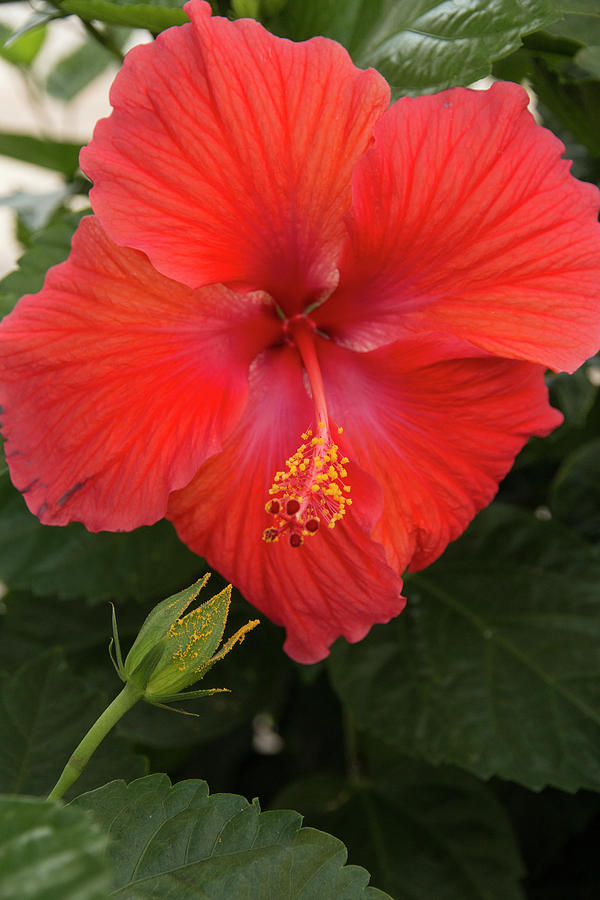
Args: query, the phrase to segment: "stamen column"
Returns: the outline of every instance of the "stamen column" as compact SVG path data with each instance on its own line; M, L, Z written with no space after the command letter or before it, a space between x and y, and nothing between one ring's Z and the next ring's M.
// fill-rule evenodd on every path
M350 486L345 483L347 458L340 455L338 446L332 439L323 381L316 351L313 326L305 316L298 316L286 322L286 333L296 345L309 380L314 404L316 423L301 435L303 442L295 453L286 460L285 469L276 473L269 493L272 497L265 506L266 512L274 517L274 523L263 532L263 539L270 543L277 542L282 534L287 533L291 547L300 547L306 536L317 534L322 520L331 528L342 519L352 502L349 496ZM343 433L340 426L336 432Z

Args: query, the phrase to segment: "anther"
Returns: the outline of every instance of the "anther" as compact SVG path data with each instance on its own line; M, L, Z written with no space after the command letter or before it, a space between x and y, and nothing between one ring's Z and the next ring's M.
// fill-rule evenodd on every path
M316 534L323 523L332 529L344 517L351 502L348 496L351 487L345 483L348 473L343 464L348 461L339 451L338 445L333 442L329 428L320 419L317 424L321 436L315 441L312 428L307 429L303 436L304 443L286 460L285 469L276 473L273 484L269 491L273 498L267 502L265 509L275 518L274 525L263 533L263 540L273 542L279 538L273 536L287 533L291 547L300 547L304 537Z

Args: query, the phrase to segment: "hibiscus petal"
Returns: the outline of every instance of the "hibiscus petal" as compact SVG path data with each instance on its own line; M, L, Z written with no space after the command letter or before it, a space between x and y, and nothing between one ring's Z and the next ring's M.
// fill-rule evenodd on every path
M141 253L114 245L91 216L80 224L69 260L49 272L42 292L24 297L0 327L0 385L7 458L15 486L24 493L30 510L48 525L80 520L91 530L125 530L153 522L164 515L169 492L188 483L208 454L219 450L223 439L236 424L246 401L250 360L278 332L277 318L260 294L237 294L219 285L195 292L158 274Z
M384 512L371 537L384 545L390 565L399 570L424 568L436 559L450 542L459 536L477 512L494 498L499 481L507 474L515 457L531 435L546 435L562 421L561 413L549 406L542 366L484 356L460 359L445 359L436 340L412 338L366 353L357 353L332 345L320 356L331 416L343 425L348 457L376 478L383 491Z
M253 368L247 412L220 454L210 457L187 488L172 494L167 515L183 540L240 589L245 597L273 620L287 628L286 652L299 662L312 663L326 656L331 643L341 634L353 643L363 638L374 622L386 622L402 610L401 579L387 564L382 546L368 537L368 530L381 515L381 492L371 477L352 470L354 506L344 519L331 530L325 527L298 548L292 548L285 539L267 544L261 540L263 530L271 524L264 508L274 473L297 447L301 431L312 421L313 409L303 385L302 367L295 351L286 348L267 351Z
M136 47L129 53L111 91L112 115L97 125L92 143L82 151L81 165L95 183L90 199L106 230L115 241L144 251L160 272L194 287L218 281L269 291L290 316L309 298L331 289L337 281L335 264L346 233L343 217L351 205L351 169L371 139L372 125L389 104L389 86L377 72L357 70L342 46L320 37L298 45L271 35L258 22L211 17L209 3L191 1L185 8L193 23L163 32L153 44Z
M320 327L356 349L372 349L414 330L444 331L495 354L572 371L600 345L600 227L597 222L599 195L595 186L577 181L569 173L570 163L559 158L565 147L546 130L535 124L527 109L527 94L515 84L497 83L487 92L457 88L427 97L402 99L391 107L374 128L375 142L357 164L353 181L353 209L348 219L350 235L341 270L339 291L316 314Z

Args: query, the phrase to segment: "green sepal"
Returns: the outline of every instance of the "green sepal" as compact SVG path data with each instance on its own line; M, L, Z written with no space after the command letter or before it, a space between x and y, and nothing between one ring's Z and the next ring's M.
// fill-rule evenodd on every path
M192 717L199 717L201 716L197 713L175 707L167 705L168 701L175 700L182 701L195 699L199 697L212 695L216 693L225 692L231 692L226 688L210 689L186 692L176 694L171 697L163 698L166 702L146 698L148 702L157 707L173 712Z
M240 643L244 641L246 634L256 626L260 622L257 620L251 620L247 625L243 626L237 630L211 658L206 668L206 671L216 663L225 657L233 648L238 642Z
M170 645L174 655L184 654L189 646L190 635L198 636L201 650L196 658L196 666L202 667L211 660L222 640L231 602L232 585L227 585L224 589L187 615L181 622L177 622L178 628L173 627L169 635Z
M146 689L153 672L157 669L165 653L165 649L162 644L158 644L148 650L145 656L143 657L134 671L126 674L126 681L137 687L145 694Z
M119 677L122 681L126 681L126 677L123 662L118 631L115 608L113 603L111 603L111 609L112 631L113 636L109 643L109 654L112 662ZM113 652L113 648L116 655L116 660Z
M160 702L155 701L151 701L151 705L164 709L170 712L172 712L190 717L200 718L200 715L191 711L177 708Z
M158 604L147 617L137 637L126 658L124 668L127 675L135 671L149 650L161 642L168 632L171 626L197 597L209 578L211 573L207 573L193 585L170 597Z
M119 678L124 681L125 680L122 675L115 658L113 650L114 644L114 637L109 640L108 650L109 656L116 672Z
M151 697L145 697L149 702L155 705L159 705L170 702L174 700L181 701L191 700L221 692L232 692L227 688L213 688L211 689L202 689L185 692L179 692L171 695L161 696L155 698Z
M156 668L154 676L147 682L147 696L164 696L177 693L202 677L212 666L218 655L212 657L222 640L231 601L231 584L183 618L177 618L171 625L163 639L164 655L164 664Z

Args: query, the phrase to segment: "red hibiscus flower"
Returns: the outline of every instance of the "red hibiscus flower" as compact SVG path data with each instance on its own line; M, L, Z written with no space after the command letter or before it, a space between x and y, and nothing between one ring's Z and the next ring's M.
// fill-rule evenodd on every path
M597 190L572 178L559 141L533 121L520 87L501 83L482 93L458 88L389 105L388 85L376 72L357 70L342 47L321 37L299 45L274 37L253 21L212 18L208 4L194 0L185 7L192 22L130 52L110 94L114 110L82 153L82 166L95 183L91 195L95 216L81 222L69 260L51 271L40 294L23 298L1 327L3 427L12 479L43 523L83 522L90 530L127 530L168 517L184 540L287 632L286 651L302 663L319 660L339 634L354 642L402 610L401 573L430 564L491 498L528 436L548 434L562 419L548 404L543 367L573 371L600 344L600 243Z

